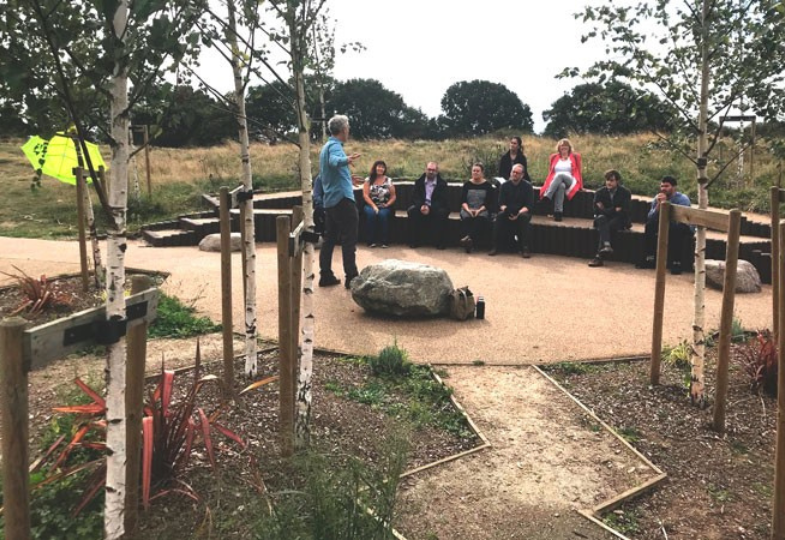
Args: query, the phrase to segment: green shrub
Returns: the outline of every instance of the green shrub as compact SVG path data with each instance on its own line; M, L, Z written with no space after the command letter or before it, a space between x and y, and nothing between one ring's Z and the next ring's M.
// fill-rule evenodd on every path
M149 328L149 337L164 337L185 338L220 331L222 325L213 323L209 318L194 316L195 308L182 303L178 298L162 294L158 305L157 318Z
M673 347L666 346L661 353L661 357L662 361L666 366L678 369L691 369L690 358L691 345L686 340Z
M411 365L408 359L407 353L397 345L397 339L392 346L388 346L381 350L378 356L370 357L370 365L374 375L381 376L400 376L408 373Z

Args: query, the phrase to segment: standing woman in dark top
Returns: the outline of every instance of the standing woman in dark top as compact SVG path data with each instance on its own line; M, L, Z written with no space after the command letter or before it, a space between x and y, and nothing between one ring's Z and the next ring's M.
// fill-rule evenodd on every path
M501 156L499 166L499 171L498 175L506 180L510 179L513 165L518 164L522 164L524 173L523 179L527 181L531 182L528 172L527 159L525 155L521 137L511 137L509 142L510 150Z
M491 183L484 178L484 165L480 163L475 163L472 168L471 178L463 185L462 198L462 204L460 212L462 237L459 243L465 248L466 253L470 253L482 230L486 229L490 223L490 212L493 208L494 202L494 189Z

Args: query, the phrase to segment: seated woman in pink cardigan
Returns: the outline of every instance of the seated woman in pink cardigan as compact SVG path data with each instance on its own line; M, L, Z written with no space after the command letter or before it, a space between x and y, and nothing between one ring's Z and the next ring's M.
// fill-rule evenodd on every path
M558 141L555 153L550 156L550 164L549 173L543 186L540 190L540 199L553 201L554 221L562 221L564 200L565 194L570 201L577 192L581 190L583 186L581 170L581 155L573 152L571 142L565 138Z

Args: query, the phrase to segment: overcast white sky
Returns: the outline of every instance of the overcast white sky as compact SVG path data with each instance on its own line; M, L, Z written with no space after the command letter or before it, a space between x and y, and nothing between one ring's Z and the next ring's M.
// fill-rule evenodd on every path
M579 81L554 79L555 75L568 66L587 67L604 55L604 46L597 40L582 45L579 38L589 29L571 16L587 4L587 0L562 0L558 2L489 0L459 2L444 0L328 0L331 15L337 19L336 43L359 41L368 48L360 54L348 53L338 57L335 74L338 79L371 78L379 80L388 88L402 95L408 105L422 109L429 117L441 113L440 99L451 84L464 80L482 79L504 84L531 107L536 131L540 132L544 127L542 112Z
M478 2L459 2L444 0L328 0L330 14L336 20L336 44L359 41L367 48L363 53L349 52L336 58L336 79L369 78L380 80L385 87L400 94L408 105L420 109L431 118L441 113L441 99L449 85L464 80L482 79L504 84L532 109L535 131L541 132L545 125L541 113L580 80L558 80L553 77L567 66L587 67L604 55L604 45L596 40L581 45L580 38L589 29L572 16L587 4L587 0L564 0L554 3L526 0L482 0ZM231 77L221 75L213 83L224 91L231 88ZM228 67L220 60L215 71L208 67L208 73L223 74Z

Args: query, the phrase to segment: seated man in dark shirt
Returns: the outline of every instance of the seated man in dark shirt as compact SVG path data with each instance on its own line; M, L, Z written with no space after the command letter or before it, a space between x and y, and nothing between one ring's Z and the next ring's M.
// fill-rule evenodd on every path
M447 183L439 174L438 163L429 161L426 166L426 172L417 179L415 183L410 206L407 211L408 232L409 246L415 248L420 244L427 230L432 228L435 238L436 249L445 249L445 231L449 213L448 199L447 194L448 188Z
M611 245L611 232L630 228L631 222L629 215L631 200L631 192L621 185L621 174L616 170L611 169L605 172L605 186L596 191L594 197L594 226L599 232L598 250L596 255L588 265L592 267L604 266L603 256L613 254L613 249Z
M493 235L493 248L489 255L494 256L501 250L515 245L517 252L521 253L523 258L530 258L528 243L530 235L530 225L534 202L533 190L531 184L523 179L525 170L523 164L515 164L512 168L510 181L503 184L500 189L499 206L499 212L495 221ZM517 235L517 245L513 240Z

